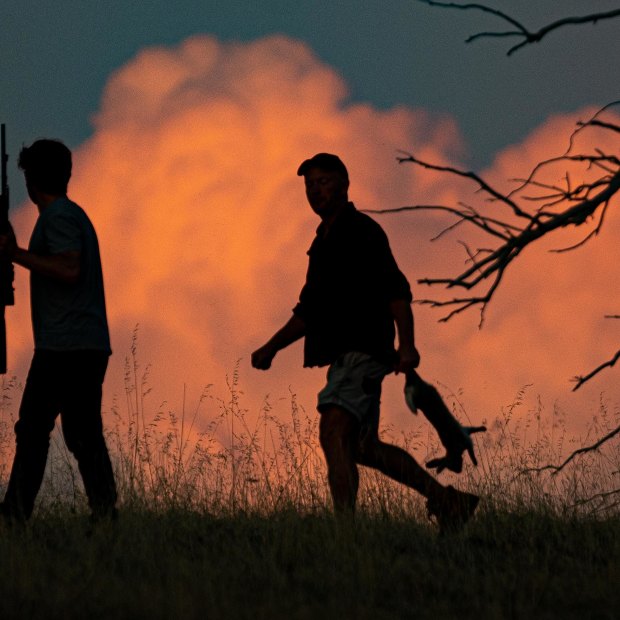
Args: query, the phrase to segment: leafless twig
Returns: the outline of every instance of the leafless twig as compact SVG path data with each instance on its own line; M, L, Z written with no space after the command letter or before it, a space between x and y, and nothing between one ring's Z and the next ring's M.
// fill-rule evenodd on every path
M573 378L573 380L576 384L572 391L576 391L578 389L586 382L603 370L609 367L613 367L620 358L620 350L618 350L613 357L609 360L601 364L593 370L587 374L583 376L578 376Z
M619 426L590 446L580 448L571 453L563 463L559 465L548 465L538 468L529 468L525 469L520 473L540 473L548 470L552 470L554 475L558 473L563 469L575 458L579 455L598 450L602 445L620 433L620 426Z
M518 21L506 14L496 9L481 4L473 3L462 4L453 2L446 2L434 0L416 0L430 6L467 10L472 9L491 14L510 24L515 29L497 32L480 32L465 39L467 43L483 38L520 38L520 42L514 45L508 50L507 55L509 56L526 45L539 42L549 33L559 28L570 25L580 25L588 23L595 24L600 21L620 16L620 8L605 12L591 14L583 16L564 18L551 23L535 31L531 31Z
M499 190L477 173L421 160L412 154L403 154L396 159L401 163L408 163L430 170L466 179L474 184L477 196L483 201L480 208L461 203L454 206L444 205L417 205L373 211L377 214L428 211L442 212L456 219L433 238L437 239L461 226L470 225L495 242L493 247L470 248L466 242L459 241L466 249L468 259L465 268L455 276L422 278L417 282L429 286L436 286L469 292L446 299L420 299L418 303L449 310L440 320L445 321L473 307L480 308L480 325L482 325L486 308L500 285L509 267L521 253L544 237L548 237L562 229L593 225L581 240L568 247L552 250L557 253L575 250L597 236L601 230L610 206L615 206L620 192L620 158L595 147L591 152L577 152L576 134L595 128L599 131L616 133L619 127L613 119L602 118L602 113L613 106L620 106L619 100L604 107L586 121L580 121L570 136L568 149L564 154L538 163L527 177L518 181L518 186L507 193ZM547 180L543 175L549 176L548 170L555 174L555 167L564 165L573 167L581 165L588 177L575 184L568 172L564 173L562 183ZM577 389L603 369L615 365L620 353L586 375L575 378Z
M456 276L441 278L425 278L418 281L427 285L441 285L448 289L457 287L468 291L487 285L486 291L447 300L426 299L420 301L434 307L453 308L440 320L445 321L474 306L480 306L480 326L483 321L486 308L510 264L530 245L562 228L581 226L597 217L599 222L582 240L555 252L564 252L577 249L598 235L603 225L607 211L620 190L620 158L595 147L594 153L573 153L577 135L592 128L620 134L620 123L601 118L610 108L620 105L620 101L614 101L600 109L587 122L580 121L570 137L568 148L563 155L540 162L516 188L507 193L500 192L475 173L421 161L412 155L397 158L401 163L408 162L431 170L459 176L477 183L479 193L487 195L487 201L508 208L512 220L487 214L468 206L414 206L383 210L382 212L413 211L428 209L443 211L456 217L457 221L442 230L435 239L463 224L470 224L500 242L495 248L472 250L462 241L468 255L468 267ZM483 38L515 38L519 41L508 50L508 56L528 44L540 42L550 32L569 25L595 24L600 21L620 17L620 8L577 17L568 17L553 22L535 31L528 30L520 21L497 9L478 3L464 3L436 0L417 0L429 6L463 10L474 10L489 14L508 24L510 29L503 31L481 32L468 37L467 43ZM538 175L549 166L562 163L583 163L589 172L601 175L596 178L573 186L569 173L565 174L566 187L538 179ZM611 358L586 375L575 377L575 390L604 369L613 366L620 358L620 350ZM535 205L534 209L525 208L519 201ZM533 195L525 195L524 190L534 190Z
M572 507L574 508L588 504L598 501L599 505L596 509L596 511L609 510L616 506L619 503L615 502L611 505L604 503L608 498L613 497L620 494L620 488L604 492L598 493L588 498L583 499L576 502Z
M377 211L383 213L422 210L440 210L455 215L459 221L470 223L492 236L502 240L499 246L483 255L479 254L470 261L470 266L456 277L438 278L425 278L418 281L423 285L444 285L448 288L473 289L489 278L492 282L486 294L455 299L448 301L424 300L434 307L457 306L445 319L446 320L475 304L485 306L490 300L508 266L526 248L539 239L559 229L567 227L577 227L587 222L600 208L604 211L612 197L620 190L620 165L611 178L600 179L587 185L579 192L556 188L561 195L558 202L568 203L564 210L551 212L540 211L531 213L520 207L514 199L494 189L478 175L451 167L431 164L411 156L398 158L401 163L408 162L430 169L448 173L473 180L482 192L487 194L492 201L501 203L508 207L518 219L514 222L492 218L469 209L444 206L426 206L422 205ZM591 197L589 190L595 187L603 189ZM524 187L534 185L532 176L524 183ZM567 161L574 161L582 158L569 155ZM557 161L564 158L555 158L548 161ZM524 220L522 225L516 224L520 220Z

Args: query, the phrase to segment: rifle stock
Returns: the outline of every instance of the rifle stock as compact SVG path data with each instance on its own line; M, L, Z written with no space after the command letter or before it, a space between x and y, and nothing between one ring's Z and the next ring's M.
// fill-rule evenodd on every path
M14 305L14 290L13 286L14 276L14 269L11 261L7 260L0 260L0 374L5 374L7 370L7 363L5 311L6 306ZM0 234L5 234L9 231L10 227L8 216L9 204L9 192L7 172L7 168L8 156L6 152L6 143L5 124L0 124L0 142L1 154L0 158L1 176L0 215Z

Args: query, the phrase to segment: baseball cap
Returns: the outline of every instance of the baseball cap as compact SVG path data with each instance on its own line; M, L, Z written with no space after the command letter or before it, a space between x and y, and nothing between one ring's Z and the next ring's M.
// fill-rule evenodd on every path
M338 156L328 153L319 153L302 162L298 169L297 174L299 176L303 176L312 168L318 168L325 171L333 171L338 172L348 180L348 172L344 164Z

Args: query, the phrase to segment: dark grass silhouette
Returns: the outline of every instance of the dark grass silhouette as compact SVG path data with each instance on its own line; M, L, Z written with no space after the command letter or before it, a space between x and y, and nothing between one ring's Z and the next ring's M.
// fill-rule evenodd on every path
M208 388L194 408L175 412L152 409L148 376L133 357L128 360L126 407L115 404L105 416L121 501L119 521L91 529L81 481L57 431L46 478L32 522L20 531L0 531L0 618L144 617L275 618L353 617L366 618L520 618L525 617L612 618L619 603L620 551L617 473L620 469L620 443L616 437L597 452L580 455L558 474L527 470L554 461L576 446L568 439L560 410L521 412L523 392L494 420L487 421L488 430L477 442L478 468L465 463L460 477L445 471L441 477L483 496L480 509L461 533L439 537L437 527L428 521L420 496L374 472L362 469L359 509L354 523L333 518L322 456L316 442L317 415L307 415L293 394L282 412L267 401L256 417L244 410L236 372L229 381L229 397L219 401ZM432 431L426 440L418 430L394 437L389 426L382 434L427 459L443 450ZM620 410L603 403L584 443L617 424ZM11 446L12 387L6 383L0 422L0 446ZM204 432L193 434L198 418L207 422Z

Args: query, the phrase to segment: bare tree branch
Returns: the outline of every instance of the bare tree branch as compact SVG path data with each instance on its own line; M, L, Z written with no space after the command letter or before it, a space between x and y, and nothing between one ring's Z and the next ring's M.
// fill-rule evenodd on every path
M620 126L613 124L609 123L605 123L601 121L595 120L593 120L588 123L593 126L596 126L612 130L620 133Z
M504 231L507 229L516 232L520 230L515 226L509 225L493 218L483 217L470 208L469 212L453 207L438 205L415 205L413 206L407 206L383 209L364 209L363 211L367 213L381 214L400 213L408 211L418 211L422 210L429 211L433 210L446 212L457 216L459 220L442 231L435 237L431 240L436 240L446 232L453 229L456 226L464 222L468 222L480 228L491 235L507 240L510 235L506 232L500 232L495 226L501 227Z
M480 189L489 194L494 199L503 202L511 208L517 216L529 218L530 216L519 208L518 205L507 196L494 189L480 177L476 173L469 171L469 172L460 170L453 167L436 165L418 159L410 153L406 156L396 158L401 164L407 162L413 163L427 169L444 172L474 180L480 187Z
M483 38L501 38L518 37L522 39L519 43L513 46L508 50L507 55L509 56L526 45L539 42L549 33L559 28L569 25L580 25L588 23L595 24L600 21L620 16L620 8L606 12L596 13L578 17L567 17L551 23L533 32L529 30L517 20L498 10L481 4L473 3L461 4L453 2L446 2L435 0L416 0L430 6L467 10L472 9L491 14L507 22L517 29L498 32L480 32L465 39L467 43Z
M492 220L480 215L475 217L461 209L435 206L431 209L440 209L454 214L462 220L472 223L486 232L502 239L503 243L499 247L472 261L472 265L456 277L442 278L426 278L418 281L423 284L430 285L442 284L449 288L458 287L470 290L495 274L497 277L485 295L454 299L446 302L438 302L430 300L426 302L435 307L450 305L457 306L456 312L451 312L445 320L474 305L480 304L484 306L489 302L506 268L527 247L544 236L558 229L571 226L576 227L582 225L601 207L605 207L609 201L620 189L620 170L605 184L605 188L597 194L568 207L563 211L550 214L529 214L519 207L512 199L508 199L493 189L475 174L443 166L434 166L411 156L400 160L414 163L430 169L441 170L473 179L481 189L510 206L514 214L527 220L527 224L516 232L514 224ZM420 205L416 207L401 208L398 210L422 210L426 208ZM504 227L510 234L502 234L497 231L498 224ZM390 209L384 209L383 213L394 212Z
M602 113L613 106L620 106L620 100L603 107L586 122L580 121L570 136L568 149L564 154L538 163L525 179L517 179L518 186L507 193L499 190L478 174L451 166L428 163L409 153L396 159L401 163L408 163L430 170L466 179L475 185L475 193L483 203L480 208L460 202L456 205L417 205L371 211L378 214L426 211L441 212L456 219L433 237L433 241L467 223L497 243L492 247L469 247L464 241L459 241L466 250L468 259L465 266L459 274L442 277L428 277L417 280L420 284L470 292L447 299L422 299L417 302L448 311L440 320L444 322L473 307L480 308L480 326L484 321L484 315L490 301L502 282L507 269L525 249L562 229L590 226L582 239L568 247L549 250L556 253L576 250L599 234L610 206L615 206L620 192L620 158L595 147L591 153L576 152L576 135L589 129L616 134L619 126L612 119L602 118ZM557 174L557 166L580 166L585 177L575 184L568 172L564 172L561 183L548 179ZM614 365L620 355L619 351L615 356L586 375L574 378L575 390L604 369Z
M589 373L583 376L578 376L573 379L576 383L575 387L573 389L574 392L582 386L582 385L600 372L606 368L614 366L616 362L620 359L620 350L618 350L613 357L609 360L601 364L596 368Z
M602 228L609 206L620 190L620 158L595 147L595 154L573 153L577 135L592 128L620 134L620 123L601 118L602 114L613 106L620 106L620 101L614 101L600 109L586 122L580 121L570 137L568 148L563 155L540 162L518 186L508 193L501 193L475 173L421 161L412 155L397 158L400 163L408 162L434 171L443 172L471 180L478 185L478 192L487 195L487 201L508 207L514 221L492 217L462 203L458 207L438 206L429 207L413 206L375 212L381 213L435 209L456 216L457 221L443 229L434 239L454 230L462 224L469 223L485 234L500 240L499 245L489 250L481 248L473 251L461 241L467 252L469 266L456 276L443 278L425 278L418 281L429 286L441 285L448 289L456 287L469 291L487 283L486 292L446 300L426 299L420 302L436 307L451 308L450 312L440 320L445 321L474 306L481 306L480 326L483 322L485 310L501 282L506 270L522 251L543 237L563 228L582 226L591 219L598 218L598 223L582 240L568 247L552 251L561 252L576 250L598 235ZM506 52L509 56L526 45L539 42L552 31L571 25L595 24L604 20L620 17L620 8L608 11L557 20L535 31L529 30L518 20L503 12L483 4L454 2L439 0L416 0L432 7L477 11L489 14L508 24L510 29L502 31L481 32L468 37L467 43L483 38L505 38L520 39ZM563 163L583 163L589 173L600 173L599 177L573 185L569 173L564 174L565 187L538 178L546 167ZM575 377L575 390L603 370L614 365L620 358L620 349L611 359L603 363L586 375ZM524 208L519 201L535 205L533 209ZM534 190L533 195L525 195L524 190ZM619 319L620 315L608 315Z
M595 494L591 497L577 501L572 507L574 508L579 506L583 506L587 504L591 504L596 501L598 501L604 504L602 506L597 507L596 511L600 511L603 509L610 510L616 506L619 502L615 502L612 504L605 504L603 502L609 498L620 494L620 488L612 490Z
M530 473L528 472L539 473L548 470L552 470L556 474L566 467L571 461L579 455L598 450L602 445L620 433L620 426L619 426L597 441L593 445L577 449L572 453L569 456L561 465L548 465L538 468L529 468L525 469L520 473Z

